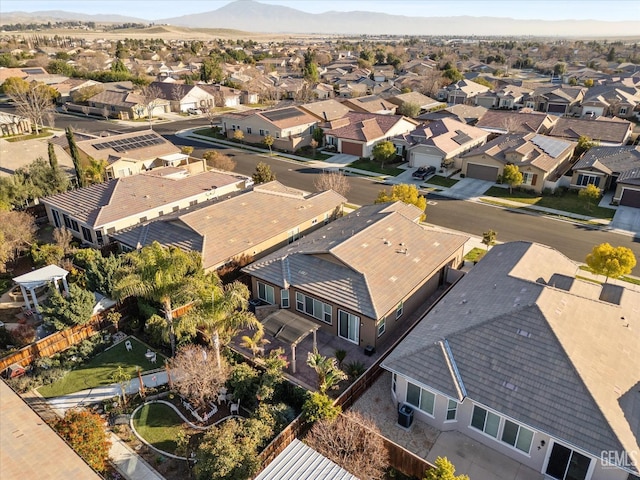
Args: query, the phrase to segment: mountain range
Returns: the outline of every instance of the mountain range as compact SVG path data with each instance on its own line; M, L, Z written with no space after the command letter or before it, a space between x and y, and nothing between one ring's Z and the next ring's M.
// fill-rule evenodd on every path
M564 36L602 37L639 36L638 21L564 20L524 20L490 16L482 17L465 16L457 9L452 16L426 17L411 16L411 10L395 15L362 11L341 12L333 11L317 14L308 13L290 7L264 4L253 0L237 0L217 9L206 12L150 21L138 18L107 14L93 15L56 11L32 12L3 12L1 24L34 21L79 20L100 23L113 22L122 23L126 22L168 24L192 28L226 28L258 33L327 34L387 35L486 36Z

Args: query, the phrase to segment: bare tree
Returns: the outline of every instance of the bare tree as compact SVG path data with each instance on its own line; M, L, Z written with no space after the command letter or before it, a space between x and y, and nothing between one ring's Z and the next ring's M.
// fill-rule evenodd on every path
M236 166L236 162L226 155L221 153L216 150L210 150L203 153L203 158L207 163L208 167L215 168L220 170L233 171Z
M63 226L64 227L55 228L53 232L53 237L54 241L57 246L61 247L65 255L69 254L71 250L70 244L73 236L70 230Z
M502 121L502 125L507 134L517 132L521 124L516 115L517 114L507 114Z
M384 478L385 471L388 466L389 456L382 439L379 429L372 420L355 411L349 411L334 420L321 420L315 423L305 440L307 444L351 473L361 478L376 480Z
M143 99L143 104L146 110L148 117L150 129L152 129L152 124L153 114L156 107L159 103L159 98L161 94L160 89L156 86L149 85L143 88L141 92L141 95Z
M199 346L187 345L180 349L170 363L171 373L173 383L178 392L199 406L205 406L207 402L215 399L219 390L225 383L229 374L229 367L221 356L221 365L217 365L216 356L213 351Z
M4 272L6 267L6 263L13 261L22 251L28 249L29 245L33 242L35 233L37 229L34 217L25 212L16 210L8 211L0 209L0 272Z
M33 82L29 83L20 79L10 82L8 78L4 85L4 90L6 94L16 105L16 113L31 120L34 126L36 133L40 133L40 127L44 127L44 122L48 117L48 113L52 113L54 109L55 90L43 83L39 82Z
M186 90L184 85L176 83L172 85L171 90L171 99L176 102L177 102L178 106L177 111L180 112L180 102L184 95Z
M347 176L338 171L328 171L321 174L315 179L314 184L317 191L333 190L344 197L350 190L350 183Z

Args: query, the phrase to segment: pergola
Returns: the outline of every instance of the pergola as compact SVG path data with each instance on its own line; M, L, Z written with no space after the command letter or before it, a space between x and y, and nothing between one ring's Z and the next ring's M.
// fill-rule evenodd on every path
M292 363L292 373L296 374L296 346L311 333L313 334L313 346L314 350L317 348L316 331L321 327L314 322L306 319L293 313L288 310L283 309L275 312L267 316L262 322L264 328L267 333L275 338L291 345Z
M49 265L27 273L13 279L20 287L27 309L31 310L32 306L29 300L30 295L33 302L33 307L37 313L40 313L35 289L53 282L58 288L58 281L61 281L65 292L69 294L69 288L66 279L68 271L56 265Z

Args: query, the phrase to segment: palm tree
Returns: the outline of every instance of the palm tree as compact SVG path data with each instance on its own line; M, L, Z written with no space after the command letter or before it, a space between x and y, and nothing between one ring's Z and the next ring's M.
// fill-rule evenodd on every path
M262 325L252 312L247 310L248 305L249 291L245 284L237 281L229 284L223 285L216 273L210 273L206 275L199 293L200 300L196 307L180 319L179 329L195 333L196 330L204 334L215 353L217 364L220 365L220 347L221 339L225 342L235 335L239 330L247 328L262 331Z
M341 381L347 378L347 376L338 366L336 358L323 356L316 350L308 353L307 361L307 365L316 371L318 375L318 381L319 391L324 394L328 390L336 386Z
M267 344L271 342L263 337L264 335L264 330L258 330L251 336L245 335L241 337L240 345L251 350L254 358L260 350Z
M103 160L90 158L89 161L90 162L89 166L84 169L84 173L86 177L87 182L91 184L104 182L106 175L106 168L108 164L106 160Z
M127 255L125 266L116 282L116 286L113 292L115 299L119 301L132 296L140 297L161 303L163 307L163 312L170 334L172 356L175 355L176 336L173 322L172 295L195 292L203 277L200 255L196 252L185 252L176 247L165 248L155 241L152 244Z

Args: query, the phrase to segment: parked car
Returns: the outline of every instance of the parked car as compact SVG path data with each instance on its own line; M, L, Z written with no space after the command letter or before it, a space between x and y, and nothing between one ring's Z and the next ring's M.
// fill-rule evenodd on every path
M187 112L192 115L201 115L203 114L202 110L195 108L188 108Z
M434 166L430 166L426 167L422 166L424 167L420 167L415 171L413 172L412 177L414 178L418 178L423 180L427 178L436 173L436 169Z

